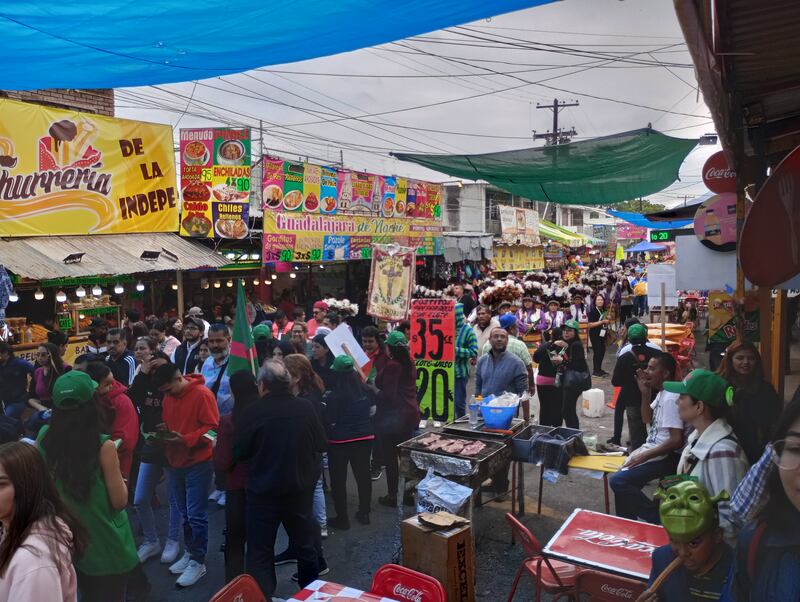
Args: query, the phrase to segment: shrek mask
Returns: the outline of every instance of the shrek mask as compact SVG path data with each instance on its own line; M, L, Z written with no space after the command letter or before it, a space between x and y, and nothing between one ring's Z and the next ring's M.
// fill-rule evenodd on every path
M728 500L730 495L725 491L720 492L717 496L711 497L705 487L694 480L682 480L677 483L666 488L659 487L654 496L661 500L659 511L662 524L672 540L685 543L718 527L718 515L716 505L719 501Z

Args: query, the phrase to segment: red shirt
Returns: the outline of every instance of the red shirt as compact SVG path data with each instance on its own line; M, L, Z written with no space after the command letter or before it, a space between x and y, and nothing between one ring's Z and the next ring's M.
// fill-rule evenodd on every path
M123 384L115 380L112 388L107 397L107 401L114 411L114 418L112 423L110 437L114 440L118 439L122 442L117 451L122 475L127 480L131 471L133 453L138 441L139 431L139 424L138 415L132 402L126 393L127 389Z

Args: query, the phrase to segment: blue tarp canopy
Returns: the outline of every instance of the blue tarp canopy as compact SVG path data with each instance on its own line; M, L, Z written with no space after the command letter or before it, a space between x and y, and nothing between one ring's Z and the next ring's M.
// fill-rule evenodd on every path
M625 249L625 253L644 252L658 252L667 250L667 247L664 245L652 243L645 241L643 241L633 246Z
M636 226L644 227L652 229L676 229L681 228L692 223L693 219L684 220L662 221L654 221L641 214L630 212L625 212L613 210L606 211L612 215Z
M0 5L0 38L5 56L0 89L25 90L48 88L110 88L187 81L237 73L258 67L293 62L355 50L554 1L550 0L386 0L307 0L276 2L185 0L85 0L79 3L62 0L7 0Z

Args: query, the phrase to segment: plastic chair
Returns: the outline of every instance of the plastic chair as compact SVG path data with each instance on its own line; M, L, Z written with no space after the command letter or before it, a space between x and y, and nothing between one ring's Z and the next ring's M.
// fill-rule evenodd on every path
M636 600L644 591L647 587L645 583L603 572L586 569L579 569L575 583L575 598L577 602L581 601L583 595L593 602L614 602Z
M679 347L675 355L675 359L677 364L677 378L684 378L690 371L694 369L693 355L695 343L695 339L683 339L680 343Z
M506 519L510 524L515 538L521 542L526 555L517 572L508 598L508 602L512 601L524 569L535 583L535 601L540 601L542 589L555 599L564 596L572 596L577 571L577 567L568 563L549 559L544 556L542 547L530 531L510 513L506 513Z
M238 576L216 593L208 602L267 602L266 598L253 577L247 574L243 574Z
M447 602L445 590L438 580L426 574L395 564L388 564L380 567L373 577L369 593L389 598L408 597L399 594L397 590L401 589L406 591L413 590L415 594L420 593L417 599L423 602Z

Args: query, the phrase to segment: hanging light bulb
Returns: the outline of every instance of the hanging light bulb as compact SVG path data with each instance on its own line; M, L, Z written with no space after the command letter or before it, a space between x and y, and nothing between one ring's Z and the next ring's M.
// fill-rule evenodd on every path
M145 290L145 286L143 282L141 280L137 282L136 287L135 287L138 292L141 292Z
M226 258L230 260L234 260L236 258L236 254L232 252L228 252L226 255Z
M178 290L178 286L177 283L172 283L171 288L176 291Z
M250 255L250 259L254 261L256 261L260 259L260 254L256 253L254 253Z
M203 278L202 280L201 278L201 288L204 290L206 290L210 287L209 282L207 278Z
M226 283L226 287L231 288L233 287L233 281L229 279Z
M96 284L91 288L92 295L98 297L102 295L102 290L100 286Z
M297 265L295 265L294 268L295 271L298 271L299 270L299 266Z
M325 266L321 264L318 266L320 270L324 270L325 268Z
M289 274L289 277L293 279L294 279L298 276L293 272Z
M268 286L272 286L272 281L270 280L266 280L265 279L264 284Z
M42 290L41 289L37 289L34 294L34 298L37 300L43 300L44 298L44 294Z
M257 278L254 278L253 283L254 286L259 286L260 282L261 281Z
M272 280L277 280L278 277L277 274L272 274L271 277Z
M17 295L16 291L12 291L9 295L9 302L16 302L19 300L18 293Z
M80 286L75 290L76 295L78 298L82 298L86 296L86 290L81 286Z
M221 283L219 280L215 280L213 284L213 287L217 289L218 289L221 287Z
M56 293L55 298L57 302L62 303L66 301L67 297L65 293L61 290L60 290Z
M122 284L118 283L116 283L114 287L114 293L119 295L124 293L124 288Z

